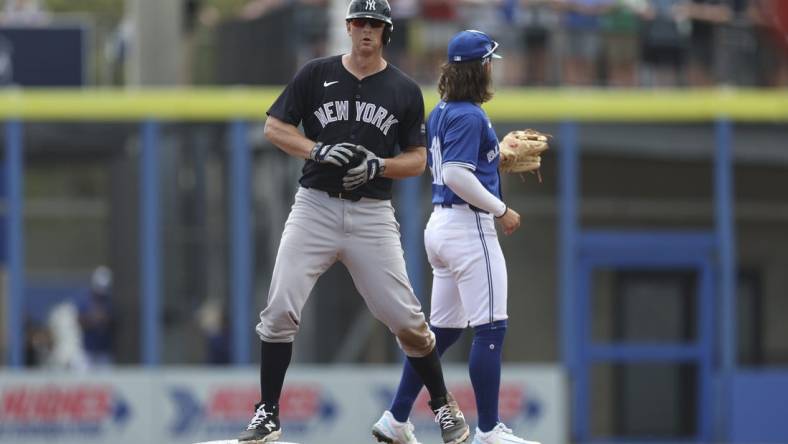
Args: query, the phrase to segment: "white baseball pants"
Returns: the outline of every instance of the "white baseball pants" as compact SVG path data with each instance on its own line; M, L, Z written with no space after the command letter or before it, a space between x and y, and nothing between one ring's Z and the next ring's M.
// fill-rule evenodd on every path
M507 319L507 273L505 260L498 240L493 215L472 211L467 205L454 205L450 208L435 207L426 227L424 237L428 259L433 269L430 324L437 327L458 328L473 327Z

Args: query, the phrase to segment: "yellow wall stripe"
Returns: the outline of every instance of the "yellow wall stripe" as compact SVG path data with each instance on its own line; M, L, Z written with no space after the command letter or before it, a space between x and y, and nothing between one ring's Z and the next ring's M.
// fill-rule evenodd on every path
M762 90L722 89L696 90L633 90L565 89L499 89L494 99L484 106L493 121L554 121L561 120L635 122L672 121L676 122L705 121L724 116L736 121L788 121L788 89ZM237 118L260 120L265 118L265 111L281 91L282 87L252 88L227 88L170 89L8 89L0 91L0 118L45 121L131 121L149 118L184 121L227 120ZM438 101L434 88L424 88L427 111Z

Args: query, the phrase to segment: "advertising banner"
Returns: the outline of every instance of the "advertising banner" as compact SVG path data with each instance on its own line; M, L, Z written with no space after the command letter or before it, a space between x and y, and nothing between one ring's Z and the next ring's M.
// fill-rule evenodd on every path
M29 444L58 443L101 443L136 444L142 442L164 442L145 440L152 436L151 431L158 425L153 416L144 411L152 405L155 392L152 375L137 371L117 371L108 373L78 375L63 373L35 372L0 372L0 443Z
M254 403L259 400L258 371L253 368L207 368L196 367L155 370L118 370L81 375L35 372L0 372L0 443L31 444L54 443L190 443L234 438L248 423L252 415ZM374 442L370 432L372 425L389 405L399 380L400 368L396 366L296 366L289 371L280 404L284 441L300 443L340 444ZM566 443L566 393L563 373L558 366L505 366L503 374L499 403L501 420L517 433L545 443ZM465 367L446 366L447 386L458 401L472 427L477 423L474 395ZM416 401L411 417L418 439L425 444L442 442L428 405L424 389Z

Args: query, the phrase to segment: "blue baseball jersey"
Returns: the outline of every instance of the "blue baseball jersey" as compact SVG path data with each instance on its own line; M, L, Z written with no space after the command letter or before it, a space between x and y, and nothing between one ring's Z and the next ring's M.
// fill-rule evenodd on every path
M498 140L489 118L481 107L471 102L448 102L440 101L430 114L427 123L427 137L429 146L428 163L433 178L432 187L432 204L463 204L467 203L454 193L443 181L443 168L448 165L456 165L470 169L485 188L494 195L501 199L500 178L498 167L500 161Z

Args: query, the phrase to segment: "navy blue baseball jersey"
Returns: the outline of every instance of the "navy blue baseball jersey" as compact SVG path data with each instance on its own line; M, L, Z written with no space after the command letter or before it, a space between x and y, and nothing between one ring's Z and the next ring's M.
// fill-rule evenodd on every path
M424 123L424 105L421 90L415 82L394 66L390 64L382 71L359 80L344 67L340 55L312 60L302 67L271 107L266 113L294 126L302 124L305 136L310 139L327 144L347 142L361 145L383 158L394 157L400 150L426 146ZM392 179L379 177L348 193L342 186L342 178L349 167L343 168L307 160L303 168L300 183L305 187L378 199L391 199Z
M470 169L485 188L492 194L501 199L500 179L498 167L500 161L498 140L489 118L481 107L471 102L441 102L431 111L427 124L427 135L430 145L428 156L428 164L433 177L432 188L433 196L431 201L435 204L462 204L466 203L443 183L443 168L448 165L456 165Z

